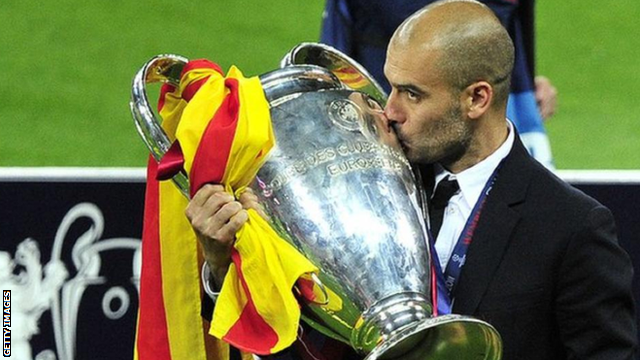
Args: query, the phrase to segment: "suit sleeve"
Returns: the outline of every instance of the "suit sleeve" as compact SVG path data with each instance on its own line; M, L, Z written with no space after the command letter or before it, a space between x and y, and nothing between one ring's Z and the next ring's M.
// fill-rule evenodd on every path
M637 334L632 287L633 269L628 255L618 244L613 217L609 210L602 206L597 206L588 213L582 226L569 243L561 267L557 286L556 313L562 339L569 359L600 359L605 360L634 359L637 346Z

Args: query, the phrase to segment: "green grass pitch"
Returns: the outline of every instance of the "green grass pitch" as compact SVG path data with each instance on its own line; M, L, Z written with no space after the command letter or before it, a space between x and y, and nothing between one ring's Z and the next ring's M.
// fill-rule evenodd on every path
M0 166L145 166L147 156L146 149L135 132L128 105L132 77L143 63L158 53L176 53L191 58L208 58L219 63L225 70L234 63L247 75L257 75L276 68L282 55L299 42L318 40L323 0L232 1L97 1L28 1L5 0L0 10ZM636 63L640 57L640 2L636 0L594 1L544 1L538 0L538 72L551 78L560 92L559 112L547 125L557 166L562 169L640 169L640 66Z

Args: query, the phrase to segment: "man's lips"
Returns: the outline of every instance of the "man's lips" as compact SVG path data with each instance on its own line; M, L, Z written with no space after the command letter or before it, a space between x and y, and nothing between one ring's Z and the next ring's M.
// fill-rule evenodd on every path
M410 148L410 144L402 134L401 132L397 131L396 130L396 135L401 146L404 151L405 149L405 151Z
M394 132L401 147L404 153L405 152L406 154L406 152L410 147L408 142L402 133L399 129L397 124L396 123L392 123L390 127L393 132Z

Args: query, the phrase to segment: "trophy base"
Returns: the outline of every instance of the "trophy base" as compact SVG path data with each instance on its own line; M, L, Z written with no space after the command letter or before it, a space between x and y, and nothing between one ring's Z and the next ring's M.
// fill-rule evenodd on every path
M472 318L459 315L443 315L408 325L392 333L378 345L366 356L365 360L387 360L396 359L409 360L466 359L500 360L502 356L502 350L501 339L497 331L488 323Z

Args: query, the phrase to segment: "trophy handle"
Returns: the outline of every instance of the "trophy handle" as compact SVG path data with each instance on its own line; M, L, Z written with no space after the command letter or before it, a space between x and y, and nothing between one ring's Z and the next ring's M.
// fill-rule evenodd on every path
M133 80L130 107L135 123L138 132L152 155L156 161L160 161L164 154L168 151L171 146L172 142L169 137L161 126L161 122L152 110L149 104L146 89L146 84L157 82L169 83L175 85L179 84L181 72L188 59L178 55L170 54L162 54L154 57L147 62L138 72ZM189 198L189 182L187 176L183 173L179 173L172 178L176 185L185 196Z
M280 65L282 69L288 66L302 64L310 64L319 66L327 69L339 78L347 86L357 91L363 92L376 100L384 107L387 101L388 97L385 91L368 71L356 61L340 51L328 45L319 43L301 43L295 47L282 59Z

